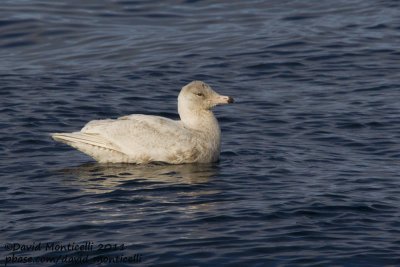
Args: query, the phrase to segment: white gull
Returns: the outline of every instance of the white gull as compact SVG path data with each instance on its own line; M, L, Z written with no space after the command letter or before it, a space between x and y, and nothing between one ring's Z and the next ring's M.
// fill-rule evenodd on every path
M101 163L130 163L143 164L153 162L162 162L171 164L194 163L206 163L218 161L220 152L221 134L218 122L211 109L218 104L234 103L231 97L219 95L206 83L199 81L193 81L182 88L178 98L178 112L181 120L174 120L157 116L135 114L121 117L117 119L93 120L86 124L79 132L67 133L57 133L51 134L54 140L67 144L90 156Z

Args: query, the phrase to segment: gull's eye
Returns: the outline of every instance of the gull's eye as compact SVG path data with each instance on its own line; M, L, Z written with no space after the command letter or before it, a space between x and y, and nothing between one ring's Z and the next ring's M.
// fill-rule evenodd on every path
M204 94L199 92L195 93L197 96L202 96L200 97L204 96Z

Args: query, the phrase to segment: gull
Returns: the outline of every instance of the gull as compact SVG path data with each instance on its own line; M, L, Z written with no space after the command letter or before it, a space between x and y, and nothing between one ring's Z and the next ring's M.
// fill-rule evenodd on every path
M64 143L90 156L100 163L126 163L145 164L155 162L161 162L171 164L198 163L209 163L218 161L221 147L221 129L211 109L217 105L235 102L232 97L220 95L207 84L201 81L193 81L182 88L178 97L178 112L181 120L174 120L159 116L135 114L125 116L114 119L95 120L88 122L79 132L65 133L52 133L52 139Z

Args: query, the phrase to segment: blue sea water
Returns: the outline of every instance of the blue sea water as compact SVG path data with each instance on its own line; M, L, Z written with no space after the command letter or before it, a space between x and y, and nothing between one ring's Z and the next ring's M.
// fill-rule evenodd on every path
M70 259L87 256L98 260L92 266L400 266L400 49L400 2L363 0L311 1L147 1L116 0L103 1L3 0L0 14L0 264L11 266L89 266ZM220 93L234 97L237 103L215 109L222 131L222 150L220 163L206 165L101 165L75 150L51 140L48 133L77 131L90 120L140 113L177 118L176 99L181 87L192 80L204 80ZM115 262L99 264L98 256L140 256L140 262ZM93 249L58 251L50 246L83 245L92 241ZM17 257L30 256L45 262L12 263L12 252ZM53 258L68 257L57 262L46 262L42 257ZM39 249L32 251L23 246L40 245Z

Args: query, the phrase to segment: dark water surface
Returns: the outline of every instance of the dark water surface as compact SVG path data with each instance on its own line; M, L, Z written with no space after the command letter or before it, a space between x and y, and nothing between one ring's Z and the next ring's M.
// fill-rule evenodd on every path
M141 255L141 263L116 263L101 266L400 266L400 1L343 1L209 1L55 1L49 0L27 1L5 0L0 10L0 256L2 265L11 253L4 248L5 243L44 244L48 242L110 244L126 245L124 249L111 251L82 251L92 257L103 255ZM219 93L233 96L238 103L216 109L223 133L221 160L218 164L170 166L99 165L84 155L50 139L48 133L76 131L92 119L111 118L134 113L143 113L177 118L176 97L181 87L193 79L206 81ZM35 251L16 251L16 256L80 256L76 250L68 253L42 249ZM83 264L51 263L19 263L6 266L88 266Z

